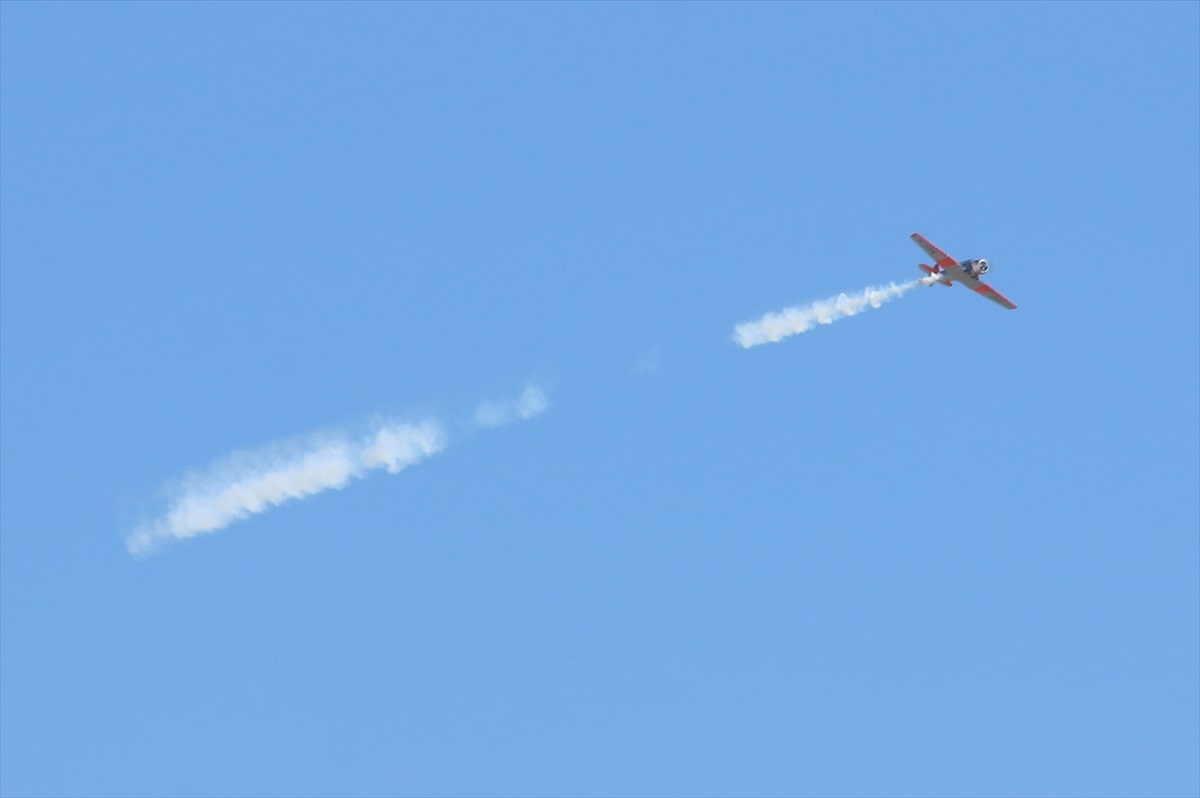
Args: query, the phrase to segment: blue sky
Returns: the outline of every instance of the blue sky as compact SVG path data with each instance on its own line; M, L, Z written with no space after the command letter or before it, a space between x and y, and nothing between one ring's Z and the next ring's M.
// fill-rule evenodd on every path
M0 791L5 795L527 795L1182 796L1200 792L1200 13L1197 3L921 4L89 4L0 3L0 410ZM125 547L132 531L171 510L170 487L239 453L362 439L382 423L436 422L445 447L395 475L382 470L136 558ZM789 306L918 276L917 230L958 258L988 257L991 283L1021 307L1007 312L958 288L920 288L876 310L751 350L732 343L734 325ZM523 420L512 403L528 387L545 393L546 411ZM509 423L485 429L471 419L482 402L500 403Z

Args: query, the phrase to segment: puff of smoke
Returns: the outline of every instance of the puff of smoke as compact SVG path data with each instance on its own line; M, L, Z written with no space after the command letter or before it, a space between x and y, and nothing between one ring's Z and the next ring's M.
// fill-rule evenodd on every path
M136 528L125 540L130 554L143 555L171 539L185 539L222 529L234 522L287 502L332 489L339 489L379 468L394 474L445 449L445 436L439 423L429 420L418 422L381 422L371 434L360 440L339 437L311 441L307 446L286 448L278 446L235 455L222 464L182 480L166 513Z
M733 334L733 340L744 348L780 341L789 336L805 332L819 324L830 324L844 317L852 316L868 308L877 308L886 302L899 297L921 284L922 280L914 280L903 284L891 283L885 286L872 286L852 295L843 293L831 298L814 302L806 306L787 308L779 312L769 313L758 320L737 325Z
M525 387L516 400L508 402L486 402L477 408L474 415L475 426L484 429L496 428L508 424L515 420L527 420L542 414L549 406L548 398L544 390L538 386L532 384Z

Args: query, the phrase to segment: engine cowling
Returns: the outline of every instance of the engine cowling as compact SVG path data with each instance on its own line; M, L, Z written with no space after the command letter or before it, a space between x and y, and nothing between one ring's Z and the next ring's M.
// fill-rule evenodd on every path
M982 275L987 273L989 269L989 262L985 259L977 259L973 264L973 273L977 275Z

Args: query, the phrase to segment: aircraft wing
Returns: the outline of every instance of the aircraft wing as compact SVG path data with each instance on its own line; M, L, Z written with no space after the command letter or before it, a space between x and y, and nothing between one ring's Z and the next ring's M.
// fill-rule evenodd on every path
M1017 306L986 283L981 281L977 281L972 285L967 285L980 295L1008 309L1016 309Z
M915 243L919 246L934 259L937 266L941 268L947 268L956 265L957 261L952 258L945 252L934 245L918 233L913 233L911 237Z

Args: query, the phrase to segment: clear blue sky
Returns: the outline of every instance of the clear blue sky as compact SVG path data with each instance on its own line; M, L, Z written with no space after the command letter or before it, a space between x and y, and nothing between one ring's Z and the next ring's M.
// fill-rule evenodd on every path
M1200 4L1174 3L419 4L79 3L0 3L1 441L0 458L0 791L5 795L523 795L1185 796L1200 789ZM451 434L445 451L394 476L382 472L137 559L123 543L138 520L163 510L162 486L239 451L365 425L376 417L441 420ZM734 324L794 304L918 275L917 230L959 258L989 257L992 283L1021 307L1007 312L958 288L922 288L880 309L749 351L729 340ZM548 392L543 416L483 432L462 427L477 403L513 395L532 383Z

